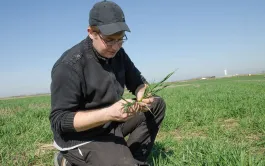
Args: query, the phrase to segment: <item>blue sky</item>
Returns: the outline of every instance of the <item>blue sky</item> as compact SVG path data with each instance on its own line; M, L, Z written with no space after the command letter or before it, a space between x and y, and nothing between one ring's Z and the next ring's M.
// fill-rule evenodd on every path
M134 1L114 0L124 11L127 22L132 32L127 34L129 40L123 45L127 52L136 65L149 81L159 80L174 69L180 68L170 80L181 80L196 77L210 75L223 76L225 67L229 74L245 73L265 70L265 0L224 0L220 1L206 0L196 0L178 1L174 0L154 1L132 0ZM54 63L64 51L85 38L87 33L89 11L96 0L60 1L47 0L43 1L30 0L24 1L18 0L0 1L0 60L0 97L25 94L44 93L49 92L50 80L50 72Z

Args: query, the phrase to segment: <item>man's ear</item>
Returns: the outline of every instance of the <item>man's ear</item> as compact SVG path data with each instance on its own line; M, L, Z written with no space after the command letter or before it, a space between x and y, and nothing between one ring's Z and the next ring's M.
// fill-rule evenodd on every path
M90 27L88 27L87 30L89 36L92 40L96 37L95 36L93 29Z

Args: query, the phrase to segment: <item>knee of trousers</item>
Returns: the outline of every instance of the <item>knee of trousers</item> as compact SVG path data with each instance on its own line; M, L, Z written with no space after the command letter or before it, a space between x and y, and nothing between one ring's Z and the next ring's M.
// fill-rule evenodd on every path
M159 97L161 96L156 96L153 108L154 111L154 115L158 118L158 117L160 118L164 118L166 109L166 103L163 98Z

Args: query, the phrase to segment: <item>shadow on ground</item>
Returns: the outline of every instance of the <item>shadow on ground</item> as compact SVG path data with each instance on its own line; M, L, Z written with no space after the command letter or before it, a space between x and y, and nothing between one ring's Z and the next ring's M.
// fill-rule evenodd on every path
M165 148L163 144L159 142L156 142L153 147L152 151L148 159L148 163L152 166L158 166L162 165L166 163L170 163L170 161L172 157L174 154L173 150L171 150L167 148Z

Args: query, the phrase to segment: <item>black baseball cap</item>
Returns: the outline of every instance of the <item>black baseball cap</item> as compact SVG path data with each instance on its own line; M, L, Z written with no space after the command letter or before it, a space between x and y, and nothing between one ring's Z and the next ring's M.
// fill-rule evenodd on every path
M97 2L90 11L89 18L89 25L98 27L100 31L103 35L110 35L116 33L120 31L126 31L131 32L128 26L125 21L125 17L123 12L122 10L116 3L109 1L103 0L105 1Z

